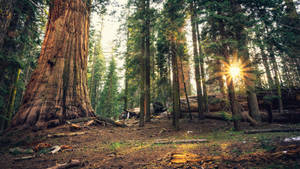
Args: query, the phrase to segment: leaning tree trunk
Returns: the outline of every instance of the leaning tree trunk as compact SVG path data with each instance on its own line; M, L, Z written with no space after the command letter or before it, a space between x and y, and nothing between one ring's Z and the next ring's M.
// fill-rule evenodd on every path
M68 119L72 119L80 117L95 116L90 103L87 87L87 66L88 46L89 24L89 16L90 12L85 1L79 0L52 0L50 7L50 13L46 33L38 63L36 70L32 74L31 79L27 87L20 109L14 117L12 122L12 126L35 127L40 128L56 126L63 123Z

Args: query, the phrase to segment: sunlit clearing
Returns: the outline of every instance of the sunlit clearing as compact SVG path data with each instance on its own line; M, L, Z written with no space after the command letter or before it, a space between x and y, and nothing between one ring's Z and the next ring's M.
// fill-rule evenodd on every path
M229 73L232 78L235 78L240 76L241 72L241 67L240 69L239 65L235 64L231 65L230 65L229 69Z

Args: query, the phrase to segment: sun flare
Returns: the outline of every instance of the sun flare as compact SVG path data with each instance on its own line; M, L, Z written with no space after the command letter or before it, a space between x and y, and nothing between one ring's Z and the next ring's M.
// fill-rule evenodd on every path
M235 64L231 65L230 65L229 69L229 73L232 78L236 78L240 76L241 74L241 69L239 65Z
M222 70L219 74L219 76L221 76L228 80L228 82L232 81L236 84L240 84L244 83L247 85L253 85L253 83L255 80L255 76L252 69L251 70L250 62L248 61L244 61L241 59L236 58L238 57L234 57L227 62L225 61L221 61L223 64L223 72Z

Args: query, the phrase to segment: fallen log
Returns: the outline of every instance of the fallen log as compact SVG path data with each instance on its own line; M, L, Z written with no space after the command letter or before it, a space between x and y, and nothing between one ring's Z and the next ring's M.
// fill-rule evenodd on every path
M214 96L209 95L211 96L208 96L208 107L209 111L213 112L216 111L225 111L229 110L229 108L226 104L225 100L218 96L212 95ZM189 96L189 103L191 112L197 112L198 110L198 105L197 96ZM180 101L180 107L182 112L189 112L189 110L187 102L185 98L181 98Z
M253 134L260 133L275 132L295 132L300 131L300 128L290 128L288 129L265 129L249 130L243 132L246 134Z
M284 123L295 123L300 122L300 110L299 112L293 111L288 111L285 113L281 113L283 114L277 113L273 113L272 116L272 120L273 122ZM230 112L209 112L211 113L206 113L204 114L205 118L219 120L230 121L232 120L232 116ZM253 125L255 125L258 123L249 115L248 111L245 111L241 112L241 118L240 120L249 122ZM261 116L261 120L264 122L269 122L269 118L267 113L262 111L260 112Z
M82 163L78 160L71 160L67 163L60 164L56 164L55 166L53 166L46 169L64 169L74 167L82 165L80 164Z
M49 138L61 137L70 136L74 136L87 134L84 132L72 132L70 133L63 133L49 134L46 136Z
M286 123L296 123L300 122L300 111L298 110L286 110L288 111L284 111L286 112L281 114L279 113L275 113L273 112L272 116L272 120L273 122ZM268 121L268 117L266 116L262 116L262 120L264 121Z
M218 120L231 121L232 121L232 114L227 112L209 112L211 113L206 113L204 114L205 118ZM248 112L244 111L240 114L241 119L240 120L249 122L251 125L256 126L258 123L250 116Z
M88 122L92 120L94 120L99 123L99 121L102 121L106 123L112 124L113 126L122 127L128 127L125 124L112 120L111 119L98 116L94 117L86 117L80 118L69 120L67 122L68 124L75 123Z
M206 139L191 139L187 140L159 140L153 143L156 144L188 144L199 143L208 142L208 140Z
M97 116L97 118L96 116L97 120L103 121L107 123L111 124L118 127L126 127L128 126L124 124L110 119L109 118L105 118Z

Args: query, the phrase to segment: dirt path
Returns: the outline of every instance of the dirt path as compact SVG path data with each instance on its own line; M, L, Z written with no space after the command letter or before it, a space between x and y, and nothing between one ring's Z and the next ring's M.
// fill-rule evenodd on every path
M1 137L0 168L45 168L50 167L58 163L65 163L72 159L77 159L82 162L82 166L76 168L124 168L128 169L135 168L239 168L296 168L300 166L300 145L296 142L284 143L283 139L288 137L299 136L300 132L282 133L269 133L248 135L241 132L235 132L231 130L232 125L222 121L210 120L197 121L189 122L185 120L181 120L181 129L178 133L171 128L171 121L165 119L155 120L146 124L145 128L139 128L136 124L130 127L122 128L107 126L93 126L79 130L86 133L82 135L54 138L47 138L47 134L52 134L64 132L70 132L67 125L43 131L34 132L16 133L11 136ZM73 148L70 150L64 150L54 154L39 152L33 159L23 160L13 160L17 158L27 156L26 154L18 154L14 155L9 152L9 148L19 147L24 148L31 148L40 143L46 143L52 145L67 145ZM186 144L152 144L159 139L175 140L182 139L207 139L208 143ZM260 128L286 127L286 125L270 124L263 124ZM242 123L243 129L254 129L246 123Z

